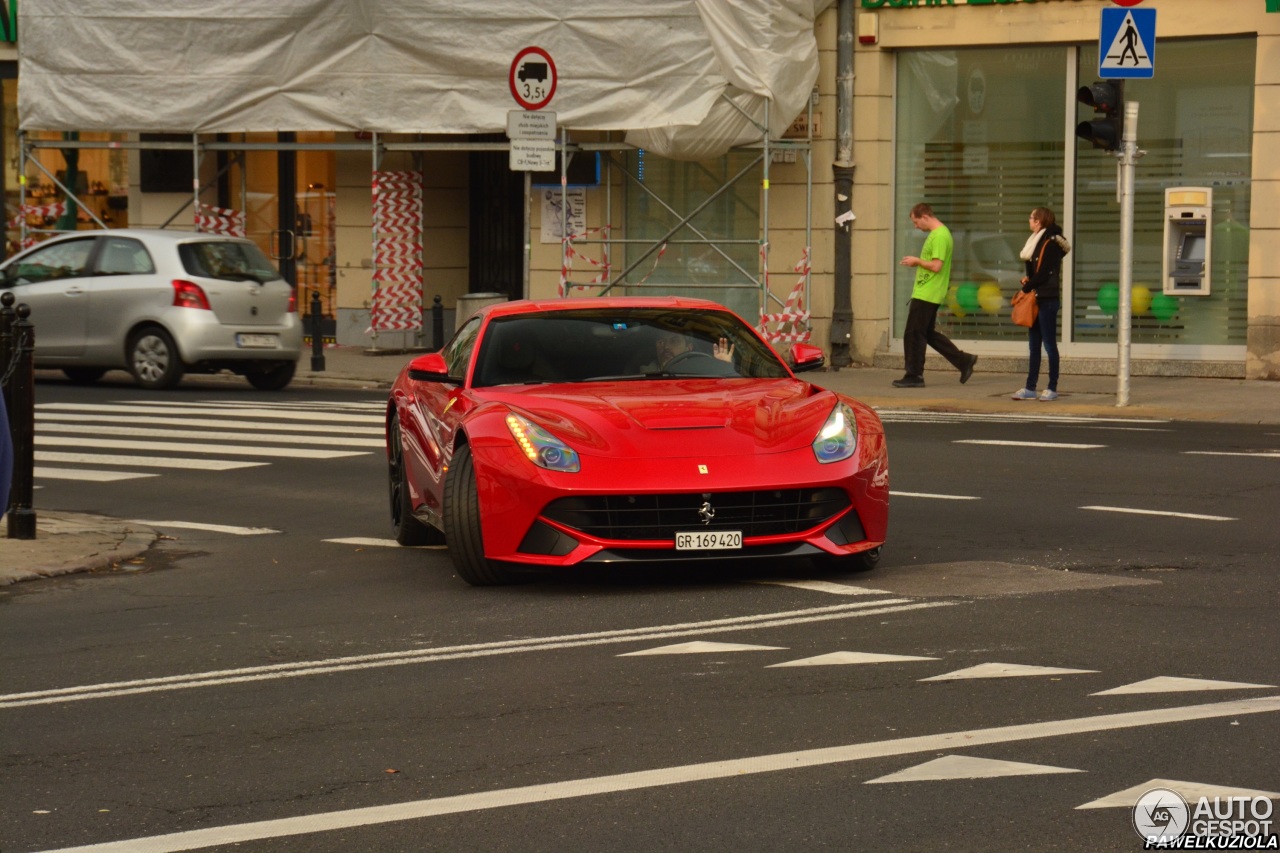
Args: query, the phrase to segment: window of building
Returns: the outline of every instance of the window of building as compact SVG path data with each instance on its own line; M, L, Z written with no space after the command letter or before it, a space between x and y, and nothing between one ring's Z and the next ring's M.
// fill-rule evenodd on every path
M1017 255L1028 235L1026 214L1037 205L1055 209L1073 246L1063 278L1072 307L1061 339L1078 344L1115 343L1118 296L1120 208L1116 195L1116 156L1074 139L1074 123L1091 115L1067 101L1068 93L1097 80L1097 43L1077 48L1009 47L903 52L898 59L896 140L895 259L918 252L925 236L911 228L907 213L915 202L928 201L956 238L951 290L938 315L939 330L956 339L1023 342L1026 334L1008 321L1009 300L1023 271ZM1139 102L1138 143L1144 154L1136 164L1131 341L1136 345L1244 345L1246 334L1253 86L1257 44L1251 38L1167 40L1159 43L1155 80L1127 80L1125 98ZM1213 189L1212 290L1210 296L1165 296L1162 286L1164 189L1177 186L1204 186ZM914 271L893 265L894 335L902 335ZM1072 67L1079 69L1068 87Z

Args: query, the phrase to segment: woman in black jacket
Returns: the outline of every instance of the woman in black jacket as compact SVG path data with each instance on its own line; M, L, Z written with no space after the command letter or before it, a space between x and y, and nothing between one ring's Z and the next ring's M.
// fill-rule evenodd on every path
M1071 248L1052 210L1038 206L1029 215L1030 236L1020 255L1026 266L1026 274L1021 280L1021 290L1025 292L1035 291L1038 309L1037 321L1028 330L1030 356L1028 375L1024 388L1014 393L1014 400L1035 400L1039 373L1042 345L1048 356L1048 384L1046 390L1039 394L1038 399L1044 401L1056 400L1059 374L1059 353L1057 343L1057 320L1061 305L1061 272L1063 259Z

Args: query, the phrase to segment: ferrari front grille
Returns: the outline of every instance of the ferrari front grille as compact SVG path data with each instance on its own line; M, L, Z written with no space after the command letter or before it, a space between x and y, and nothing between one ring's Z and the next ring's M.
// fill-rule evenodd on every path
M850 503L845 491L835 488L811 488L712 493L615 495L567 497L554 500L542 513L545 518L595 537L617 541L674 540L676 532L723 530L740 531L744 537L793 534L819 526L848 507Z

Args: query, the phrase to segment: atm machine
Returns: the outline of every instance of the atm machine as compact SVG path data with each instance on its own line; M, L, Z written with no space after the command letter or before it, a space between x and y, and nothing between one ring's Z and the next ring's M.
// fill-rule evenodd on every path
M1211 291L1210 265L1212 226L1212 189L1203 187L1175 187L1166 189L1165 196L1163 271L1163 293L1177 296L1208 296Z

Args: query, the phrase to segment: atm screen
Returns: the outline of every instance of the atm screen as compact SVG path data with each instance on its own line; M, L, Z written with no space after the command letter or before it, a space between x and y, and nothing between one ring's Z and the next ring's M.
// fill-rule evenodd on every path
M1204 234L1188 233L1183 236L1183 241L1179 255L1179 259L1183 261L1204 261L1205 257L1205 238Z

